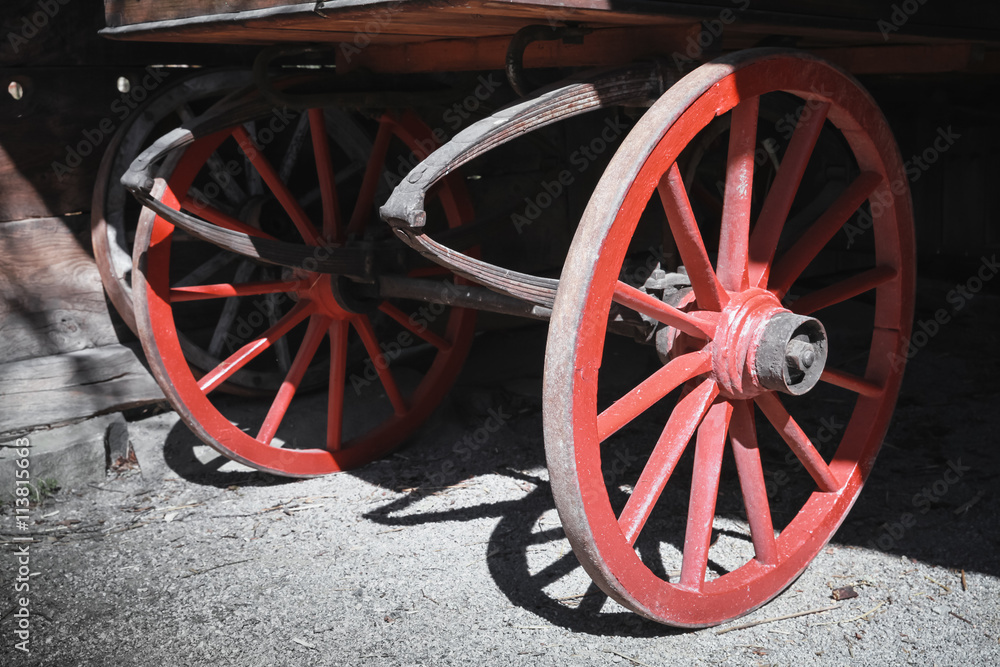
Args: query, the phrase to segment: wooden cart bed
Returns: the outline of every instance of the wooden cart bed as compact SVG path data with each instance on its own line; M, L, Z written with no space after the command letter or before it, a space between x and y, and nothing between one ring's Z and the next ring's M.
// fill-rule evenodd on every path
M106 0L106 37L131 40L243 44L338 42L344 45L338 57L339 67L398 72L500 68L511 36L524 26L576 24L591 30L581 45L550 41L533 43L525 52L526 66L574 65L583 66L615 64L650 55L700 56L699 33L709 31L713 49L728 51L756 46L766 40L813 51L858 73L891 73L973 71L980 72L1000 70L1000 5L976 3L875 3L862 1L722 0L683 3L642 0L338 0L302 3L261 0L200 1L196 0Z

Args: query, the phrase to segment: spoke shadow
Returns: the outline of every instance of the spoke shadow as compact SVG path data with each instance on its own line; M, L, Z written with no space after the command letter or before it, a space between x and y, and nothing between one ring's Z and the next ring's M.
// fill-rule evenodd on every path
M295 483L295 479L273 475L265 472L254 470L230 460L206 446L198 438L182 421L178 421L170 430L164 441L162 453L163 461L169 469L179 477L196 484L221 488L233 486L277 486Z
M557 521L546 473L542 438L540 380L545 339L544 327L486 335L477 343L455 390L411 443L392 456L350 473L368 483L405 494L364 514L367 520L394 527L495 519L488 541L487 565L495 586L513 603L562 628L594 635L658 637L685 632L649 621L617 605L592 584L574 556ZM910 362L897 411L882 452L859 499L831 543L842 548L875 550L949 569L1000 577L1000 508L991 481L1000 465L991 416L997 393L995 387L996 359L984 351L995 349L1000 314L995 297L983 294L938 334L928 340ZM227 472L222 460L201 462L193 451L200 443L179 423L168 436L164 456L175 473L204 485L280 484L291 481L251 472ZM421 508L421 500L496 474L523 489L514 498L457 508ZM786 460L786 451L776 449L764 460L765 472L778 497L795 494L792 482L783 485L776 472L803 473ZM718 517L744 520L733 473L727 460L722 480L728 492L719 495ZM480 444L474 439L491 409L506 416L501 427ZM662 577L674 572L648 553L645 534L638 545L646 563ZM918 305L918 320L925 319L945 298L928 297L928 310ZM746 541L745 535L718 526L713 535ZM684 533L673 530L668 543L676 548ZM720 575L726 571L720 563L710 562L708 567ZM863 576L848 563L842 574ZM807 414L802 423L815 424Z
M574 631L600 636L658 637L682 634L684 630L668 627L641 617L615 603L588 578L569 546L562 527L536 530L555 508L548 482L540 477L510 469L501 469L494 472L535 487L518 499L452 510L435 511L395 516L428 496L437 493L438 489L415 489L406 496L368 512L365 518L387 526L400 527L442 522L471 521L488 518L499 519L488 540L487 565L495 584L513 604L533 612L553 624ZM564 579L571 579L577 593L563 596L550 594L545 588ZM547 564L539 568L535 555L545 550ZM474 477L462 475L448 481L452 486Z
M942 567L1000 577L1000 513L988 483L1000 464L988 415L996 394L992 379L996 361L982 363L981 352L996 343L988 325L1000 318L995 298L984 294L978 307L935 338L911 361L897 411L881 454L858 502L830 543L844 548L877 550ZM394 489L413 487L407 496L367 513L367 519L394 526L496 518L489 540L487 565L495 584L511 602L563 628L598 635L662 636L679 632L625 611L590 583L570 549L539 565L532 553L565 541L562 528L553 522L554 505L544 471L540 401L527 401L500 434L502 452L494 453L492 443L442 478L435 477L444 462L456 457L450 441L420 444L421 453L406 450L407 461L392 464L393 472L370 473L374 466L353 474ZM488 474L499 474L528 488L519 499L451 510L420 512L417 503L424 497ZM765 459L765 472L775 493L776 508L809 493L776 473L803 473L773 441L774 450ZM722 478L728 492L719 494L718 517L745 521L735 473L728 456ZM492 387L510 385L512 378L525 377L517 368L505 370L495 384L474 358L470 360L486 404L510 401L512 396ZM493 365L523 357L530 345L523 340L483 352ZM643 534L638 545L645 562L662 577L674 573L649 553ZM442 420L461 423L477 410L458 401ZM712 535L748 543L747 535L718 526ZM570 595L560 594L559 580L571 581L579 588ZM810 429L822 423L818 414L800 416ZM720 575L727 571L721 563L709 562L709 569ZM684 535L682 531L665 542L677 548ZM900 529L900 516L910 513L914 520ZM776 516L776 527L782 526L791 516ZM474 395L465 384L464 398ZM662 543L660 534L649 542Z

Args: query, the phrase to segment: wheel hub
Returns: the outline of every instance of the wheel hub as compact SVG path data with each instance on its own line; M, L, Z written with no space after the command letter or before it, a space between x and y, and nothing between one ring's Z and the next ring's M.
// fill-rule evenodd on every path
M820 321L814 318L797 315L784 308L772 293L761 289L751 289L733 296L721 315L715 339L712 344L713 374L724 397L740 399L751 398L767 391L778 391L793 395L801 395L812 389L818 382L825 366L828 347L825 329Z
M320 274L309 289L309 295L319 306L321 310L334 319L342 320L349 319L357 315L370 315L378 310L382 300L369 298L357 292L357 285L344 276Z
M352 313L343 306L339 297L337 286L338 276L319 275L308 290L309 296L326 315L338 320L349 319Z

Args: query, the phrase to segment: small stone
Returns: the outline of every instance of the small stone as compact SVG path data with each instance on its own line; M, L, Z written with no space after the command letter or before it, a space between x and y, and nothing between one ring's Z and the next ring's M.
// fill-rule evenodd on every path
M858 597L858 594L852 585L844 587L838 588L832 591L832 598L835 600L844 600Z

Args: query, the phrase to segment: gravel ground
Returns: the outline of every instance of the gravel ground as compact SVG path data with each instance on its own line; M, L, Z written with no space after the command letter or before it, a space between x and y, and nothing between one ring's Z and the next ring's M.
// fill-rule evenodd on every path
M998 299L979 294L913 358L892 430L871 478L849 519L804 575L769 605L722 627L686 632L645 621L594 591L564 539L548 486L541 439L540 380L545 328L487 333L480 337L458 386L426 426L397 454L352 473L293 482L239 468L200 446L171 412L131 423L132 442L142 469L118 474L98 487L62 491L31 510L36 541L30 545L30 655L14 649L16 550L10 504L2 510L2 665L494 665L841 664L1000 665L1000 502L994 485L1000 463L996 432ZM467 456L460 446L491 414L503 416L504 425ZM922 288L918 320L944 305L948 284ZM835 605L835 609L718 634L732 626ZM852 584L859 596L836 603L830 591Z

